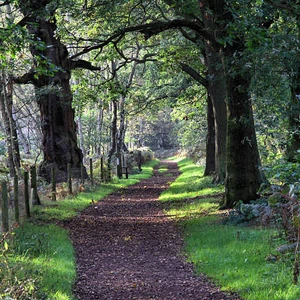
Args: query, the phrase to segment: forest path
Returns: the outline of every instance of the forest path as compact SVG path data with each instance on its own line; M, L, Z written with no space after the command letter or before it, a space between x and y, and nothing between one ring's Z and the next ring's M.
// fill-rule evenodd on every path
M101 299L127 300L132 299L160 299L164 300L171 299L239 299L235 296L223 293L204 276L195 276L192 265L185 262L181 252L183 244L182 233L174 221L167 217L163 212L162 205L157 201L159 196L180 174L176 163L168 161L162 161L160 165L168 166L168 172L158 172L159 164L154 171L154 176L110 195L86 209L78 216L65 222L64 226L68 229L75 249L77 269L77 279L74 289L74 293L77 298L86 300Z

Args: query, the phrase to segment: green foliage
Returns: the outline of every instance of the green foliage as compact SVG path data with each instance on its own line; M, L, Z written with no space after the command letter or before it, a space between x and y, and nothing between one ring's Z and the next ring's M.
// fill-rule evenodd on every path
M55 225L46 225L26 223L15 231L14 246L14 260L24 264L24 268L31 271L31 275L37 281L38 293L38 299L44 298L51 299L73 299L71 290L76 274L74 255L72 245L65 230Z
M293 184L300 181L300 163L296 163L286 162L282 160L278 160L276 164L275 164L271 167L264 169L266 170L266 174L274 183L285 184Z

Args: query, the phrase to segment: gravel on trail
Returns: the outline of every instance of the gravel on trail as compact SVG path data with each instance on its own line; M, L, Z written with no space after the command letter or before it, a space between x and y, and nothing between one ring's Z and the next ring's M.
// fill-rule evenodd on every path
M77 270L77 279L73 290L76 298L85 300L100 299L128 300L133 299L160 299L164 300L171 299L203 299L240 299L236 294L223 292L204 275L196 275L191 264L186 262L182 253L183 241L182 232L175 222L164 214L162 205L158 200L158 196L180 175L176 162L162 161L161 165L168 166L168 172L160 172L156 166L153 177L118 191L91 205L77 216L64 222L63 226L67 229L75 250Z

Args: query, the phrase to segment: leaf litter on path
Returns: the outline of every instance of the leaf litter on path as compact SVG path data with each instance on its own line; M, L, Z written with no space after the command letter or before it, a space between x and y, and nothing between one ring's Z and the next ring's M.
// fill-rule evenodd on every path
M158 171L159 165L155 168L153 177L142 181L108 196L95 204L94 203L77 216L64 222L64 227L68 229L75 250L77 269L77 280L74 287L74 293L77 298L86 300L101 299L127 300L132 299L160 299L164 300L179 299L219 300L240 299L236 294L223 292L203 275L196 275L191 264L187 263L182 253L183 241L182 233L176 222L163 213L163 207L158 201L159 194L167 188L180 174L176 163L169 161L163 161L164 166L168 166L169 177Z

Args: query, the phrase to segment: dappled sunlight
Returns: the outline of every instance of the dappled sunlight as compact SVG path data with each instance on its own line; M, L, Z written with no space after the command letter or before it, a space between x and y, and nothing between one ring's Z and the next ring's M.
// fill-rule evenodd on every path
M273 231L228 225L222 225L222 218L229 214L229 210L219 210L219 203L224 194L224 186L212 184L212 177L202 177L202 168L192 165L191 160L185 160L181 166L182 173L160 197L166 212L171 218L182 222L186 238L186 252L188 256L188 260L194 264L198 272L204 273L213 278L227 291L238 291L239 295L248 300L267 299L300 299L298 287L292 284L292 277L290 266L282 261L270 262L265 259L273 250L269 243Z
M184 206L180 209L172 208L168 209L167 214L173 217L174 218L180 219L195 218L202 216L209 215L214 212L217 208L219 204L208 203L202 204L196 203L192 203L194 204L189 204Z

